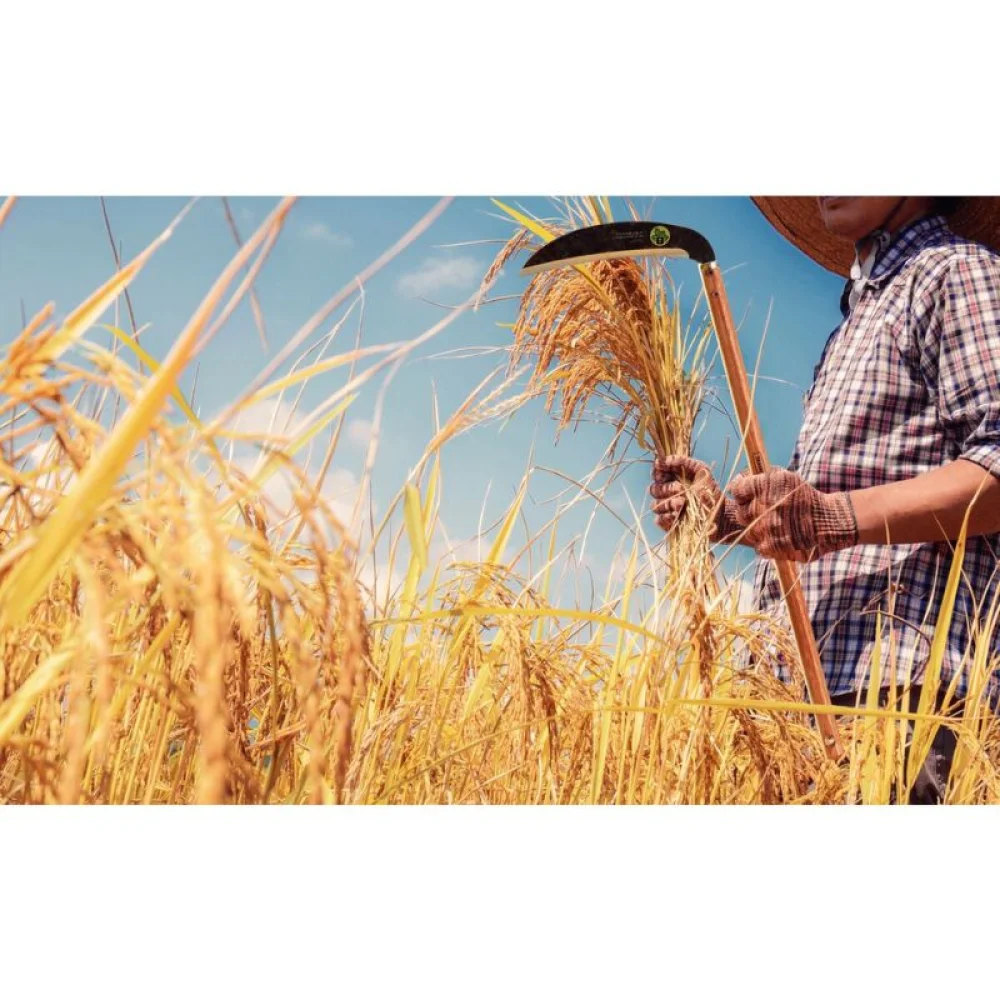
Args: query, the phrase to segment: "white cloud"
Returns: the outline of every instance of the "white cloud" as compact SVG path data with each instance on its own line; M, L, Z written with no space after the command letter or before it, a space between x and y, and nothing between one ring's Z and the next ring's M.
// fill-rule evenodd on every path
M442 563L446 566L456 563L479 562L481 558L485 556L480 539L476 538L461 540L448 540L442 537L437 537L431 542L428 553L431 563Z
M353 240L346 234L335 231L322 221L316 221L302 225L300 232L303 238L316 242L323 243L339 249L347 249L353 246Z
M276 399L265 399L252 404L240 410L233 420L233 428L241 434L256 435L263 437L290 437L294 435L301 417L292 404Z
M346 428L346 434L349 441L353 444L361 446L367 446L371 439L374 429L374 425L372 421L362 418L355 418L348 422Z
M409 297L417 297L426 296L447 289L466 287L481 279L482 275L481 265L473 258L468 256L453 256L449 257L432 257L425 259L419 268L402 276L398 281L397 288L400 293Z
M346 468L332 467L328 471L320 487L320 495L333 516L353 540L358 541L364 524L369 515L369 504L362 490L362 485L355 473ZM312 469L305 470L306 484L284 469L277 469L264 483L260 493L268 508L269 518L295 517L294 491L316 484L317 472ZM235 458L233 463L247 478L261 471L259 456L242 455ZM327 545L336 542L325 518L320 516L321 533Z
M322 495L339 521L347 527L351 528L355 509L361 496L361 485L356 475L350 470L343 468L331 468L327 473L321 489ZM367 513L367 504L362 502L358 516L363 519Z
M46 458L50 463L56 460L57 453L53 450L50 455L53 441L53 438L45 438L35 443L27 452L26 456L32 468L37 468L45 464Z
M294 439L302 430L303 415L291 403L267 398L240 410L231 425L237 433L263 439L274 438ZM360 525L353 520L355 508L361 492L361 482L355 473L343 467L330 467L320 487L321 495L335 516L348 531L356 530ZM293 484L298 481L283 470L278 470L268 479L262 491L268 503L281 513L291 513L293 506ZM234 464L247 475L258 472L262 466L262 458L257 447L240 442L235 451ZM314 484L319 471L314 457L310 467L304 469L307 480ZM309 447L290 458L302 469ZM369 513L367 500L362 500L358 515L359 521L363 521Z
M292 488L291 481L284 470L278 470L265 481L260 494L263 499L281 515L287 514L292 509ZM232 465L248 478L261 472L261 464L258 458L253 456L241 456L233 459ZM273 515L273 511L269 511L269 516Z
M405 579L405 575L384 561L374 565L370 557L359 565L357 572L358 581L373 598L376 609L383 610L387 609L393 596L398 596L398 592Z
M78 476L66 457L53 446L53 438L45 438L35 443L27 452L26 457L31 470L48 469L36 478L34 486L38 493L32 491L29 502L36 514L41 512L57 499L59 494L65 494L75 483ZM51 498L39 494L56 494Z

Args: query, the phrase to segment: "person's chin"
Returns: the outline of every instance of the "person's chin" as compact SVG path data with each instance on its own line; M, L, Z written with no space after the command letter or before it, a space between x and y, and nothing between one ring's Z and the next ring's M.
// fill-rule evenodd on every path
M860 238L857 234L857 227L848 221L842 219L838 219L835 214L830 217L822 217L823 224L827 231L834 235L847 240L854 241Z
M825 197L819 199L820 217L825 228L831 233L846 239L855 239L854 235L857 228L857 220L852 219L849 203L850 199L842 198Z

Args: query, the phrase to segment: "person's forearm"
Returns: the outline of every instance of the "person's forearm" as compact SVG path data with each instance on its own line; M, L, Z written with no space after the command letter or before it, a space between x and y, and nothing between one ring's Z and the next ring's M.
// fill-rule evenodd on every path
M1000 531L1000 479L975 463L961 459L908 480L851 492L850 497L858 522L859 544L912 544L957 539L966 513L975 499L969 520L968 537Z

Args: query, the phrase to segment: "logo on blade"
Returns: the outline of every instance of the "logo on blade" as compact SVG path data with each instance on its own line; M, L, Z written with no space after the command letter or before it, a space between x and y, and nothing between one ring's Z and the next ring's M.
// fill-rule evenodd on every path
M650 239L652 244L657 247L664 247L670 242L670 230L665 226L659 225L653 227L650 233Z

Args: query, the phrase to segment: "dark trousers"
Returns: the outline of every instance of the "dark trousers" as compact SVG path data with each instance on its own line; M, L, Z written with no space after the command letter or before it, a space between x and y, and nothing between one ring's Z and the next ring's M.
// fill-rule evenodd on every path
M908 803L916 805L927 805L940 804L943 800L957 742L955 734L951 729L941 725L936 733L924 764L911 790ZM855 707L859 701L857 692L834 696L830 699L834 705ZM921 693L920 686L911 689L908 711L916 713ZM888 689L881 689L879 697L879 707L888 707L889 695ZM863 707L867 704L868 691L862 691L859 703ZM960 706L949 706L949 714L954 715L961 711ZM937 714L941 714L941 698L935 708ZM908 733L912 733L912 723L908 723ZM905 752L907 759L910 751L908 745Z

